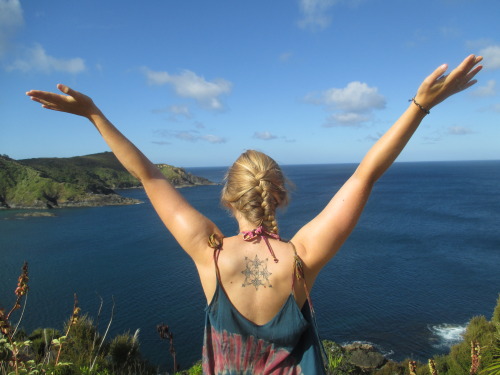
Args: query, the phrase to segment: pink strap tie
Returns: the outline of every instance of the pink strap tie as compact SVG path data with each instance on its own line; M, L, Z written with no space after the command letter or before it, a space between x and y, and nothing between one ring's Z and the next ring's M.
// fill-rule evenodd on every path
M260 226L255 229L250 231L242 231L241 234L243 234L243 239L246 241L252 241L259 237L263 238L270 252L273 257L275 263L277 263L280 261L276 257L269 241L268 238L274 238L272 239L282 240L278 234L267 231L263 226Z

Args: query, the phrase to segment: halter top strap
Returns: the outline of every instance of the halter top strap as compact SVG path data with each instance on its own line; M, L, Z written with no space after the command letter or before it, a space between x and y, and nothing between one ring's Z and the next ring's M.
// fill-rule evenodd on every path
M244 241L252 241L259 237L263 238L268 248L270 253L273 257L275 263L277 263L280 261L276 257L268 238L278 239L276 240L281 240L280 236L276 233L270 232L262 226L260 226L250 231L242 231Z

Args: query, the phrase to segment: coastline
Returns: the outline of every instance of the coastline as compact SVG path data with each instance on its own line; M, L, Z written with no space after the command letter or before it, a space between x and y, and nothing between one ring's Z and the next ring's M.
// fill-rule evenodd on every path
M121 196L116 190L125 189L142 188L140 181L131 175L119 162L111 152L102 153L68 158L43 158L20 160L15 160L0 154L0 209L22 209L26 210L83 207L95 207L138 204L140 201ZM167 180L176 188L181 188L193 186L214 185L214 183L205 178L188 173L184 169L166 164L157 164L158 168Z
M0 205L0 211L3 210L47 210L65 208L101 207L110 206L120 206L141 204L145 201L141 200L122 196L122 195L116 192L109 194L89 194L82 199L63 202L59 202L55 205L50 205L45 202L41 201L37 204L33 205L25 205L9 204L8 207ZM200 186L209 186L220 185L220 183L210 182L205 183L191 184L184 184L172 185L177 189L193 188ZM116 189L116 191L125 190L144 190L143 186L134 186Z

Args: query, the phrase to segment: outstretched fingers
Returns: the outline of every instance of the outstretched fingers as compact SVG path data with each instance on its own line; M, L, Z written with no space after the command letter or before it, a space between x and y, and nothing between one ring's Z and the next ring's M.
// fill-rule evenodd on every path
M477 82L474 78L477 73L482 69L482 65L478 65L482 60L482 56L469 55L454 69L449 74L444 74L448 68L447 64L441 65L430 75L426 78L416 94L420 96L418 102L426 108L431 108L438 104L449 97L457 93L467 89Z
M28 91L26 94L31 97L32 100L41 104L43 108L64 112L87 117L94 113L96 113L98 110L91 98L62 84L58 84L57 87L62 94L44 91L34 90Z
M476 65L483 60L482 56L470 55L462 61L460 65L449 74L449 80L454 83L458 91L461 91L471 86L477 82L476 80L473 80L474 76L482 69L482 65Z
M478 81L473 79L475 76L483 67L482 65L477 65L479 66L475 66L472 70L471 69L468 73L465 78L465 81L469 83L469 87L470 86Z
M32 100L41 104L45 108L55 110L61 110L57 108L62 104L67 101L67 97L62 95L44 91L32 90L26 93Z
M70 88L70 87L63 84L57 84L57 88L63 93L75 98L78 96L81 96L81 94L77 91Z
M448 68L448 64L442 64L442 65L438 67L435 71L428 76L425 81L427 81L428 84L432 84L437 81L440 80L446 79L447 75L446 77L444 74Z

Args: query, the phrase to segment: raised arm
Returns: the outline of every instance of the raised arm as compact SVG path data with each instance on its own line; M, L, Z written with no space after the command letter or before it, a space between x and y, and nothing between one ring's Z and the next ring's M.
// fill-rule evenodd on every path
M44 108L73 114L85 117L92 122L123 166L142 183L151 202L163 222L185 251L197 262L201 262L205 260L207 240L211 233L220 233L215 224L205 217L191 206L182 196L166 179L156 166L109 121L89 97L66 86L59 84L58 89L66 95L34 90L27 92L31 99L42 104Z
M348 237L354 228L368 199L374 184L396 159L431 108L456 93L466 89L476 83L474 76L481 70L482 66L478 64L483 58L470 55L456 68L448 75L443 75L448 68L446 64L439 67L423 81L410 105L402 115L368 152L354 173L335 195L323 211L297 233L292 240L299 249L304 260L314 278L321 269L336 253Z

